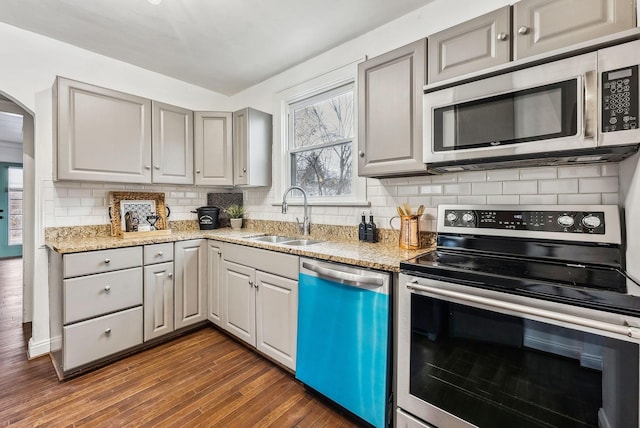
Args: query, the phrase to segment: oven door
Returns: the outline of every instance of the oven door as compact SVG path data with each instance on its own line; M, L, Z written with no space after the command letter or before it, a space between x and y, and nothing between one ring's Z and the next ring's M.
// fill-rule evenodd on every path
M596 147L597 93L597 53L590 53L553 62L427 93L424 96L424 163L431 163L543 153Z
M400 274L397 327L397 395L398 412L405 412L424 421L426 426L454 428L463 427L518 428L539 427L639 427L639 397L640 319L425 278Z

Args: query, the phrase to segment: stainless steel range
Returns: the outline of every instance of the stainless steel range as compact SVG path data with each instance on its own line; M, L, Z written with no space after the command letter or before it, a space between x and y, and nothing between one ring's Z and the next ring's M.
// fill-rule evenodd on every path
M398 294L397 339L397 427L520 427L640 427L639 407L640 387L640 287L624 273L624 251L618 206L475 206L447 205L438 207L437 250L402 263Z

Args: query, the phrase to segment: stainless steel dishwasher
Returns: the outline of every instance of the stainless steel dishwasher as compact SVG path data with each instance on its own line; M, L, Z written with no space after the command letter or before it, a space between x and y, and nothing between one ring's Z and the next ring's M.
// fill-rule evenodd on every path
M389 365L389 299L390 277L388 273L340 264L301 258L300 263L297 355L296 378L310 388L320 393L375 427L385 427L388 423L387 411L390 400Z

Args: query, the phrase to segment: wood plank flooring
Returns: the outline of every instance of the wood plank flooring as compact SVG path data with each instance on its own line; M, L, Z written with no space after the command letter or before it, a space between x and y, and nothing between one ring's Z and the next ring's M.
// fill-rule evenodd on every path
M30 336L30 329L21 325L21 259L0 260L0 427L74 427L79 426L104 427L358 427L356 423L312 396L288 373L214 328L208 327L65 382L59 382L48 356L28 361L26 355L26 342Z

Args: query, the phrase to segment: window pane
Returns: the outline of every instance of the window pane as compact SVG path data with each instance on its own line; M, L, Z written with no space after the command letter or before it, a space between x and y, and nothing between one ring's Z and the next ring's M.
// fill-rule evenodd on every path
M332 146L293 153L291 159L293 170L292 184L303 187L307 192L309 196L327 196L348 195L352 194L352 142Z
M345 140L353 138L353 90L303 107L293 109L293 115L294 119L293 148L299 148Z
M22 168L16 167L8 167L9 195L9 232L8 245L22 245L23 197L23 172Z

